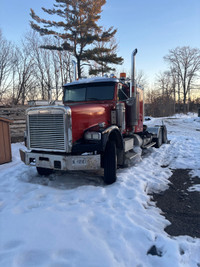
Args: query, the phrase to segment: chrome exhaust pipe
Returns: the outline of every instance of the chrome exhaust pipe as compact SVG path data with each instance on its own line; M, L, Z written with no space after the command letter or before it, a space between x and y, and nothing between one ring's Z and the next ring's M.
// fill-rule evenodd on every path
M132 131L135 132L135 127L138 123L137 104L137 92L135 76L135 57L137 53L137 49L135 49L132 53L131 75L130 90L130 97L126 103L127 103L127 120L129 125L128 126L132 127Z
M77 79L77 65L76 61L72 60L72 61L74 68L74 81L78 80Z
M132 96L136 98L136 87L135 72L135 57L138 51L137 50L136 48L132 53L131 72L131 76L130 91L130 97L132 97ZM133 95L132 94L132 88L134 88Z

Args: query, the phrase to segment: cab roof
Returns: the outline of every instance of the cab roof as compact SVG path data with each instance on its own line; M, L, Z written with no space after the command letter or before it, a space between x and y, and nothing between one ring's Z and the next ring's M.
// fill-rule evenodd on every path
M64 86L78 85L83 84L94 83L109 82L119 82L119 79L115 78L99 77L94 77L92 78L83 78L76 81L74 81L70 83L65 84Z

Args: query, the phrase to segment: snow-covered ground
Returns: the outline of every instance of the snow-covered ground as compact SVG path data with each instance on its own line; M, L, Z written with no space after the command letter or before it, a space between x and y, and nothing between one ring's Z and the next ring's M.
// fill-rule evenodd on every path
M39 177L34 167L25 166L20 160L18 151L24 144L12 144L13 162L0 166L0 266L8 267L13 266L25 267L36 266L105 267L112 267L181 266L200 266L200 239L187 236L171 237L163 230L170 223L161 214L161 212L150 199L149 192L167 189L168 179L172 173L171 169L182 168L192 169L192 175L200 175L200 119L194 114L178 115L171 118L162 118L168 127L168 134L171 144L165 144L159 149L152 148L133 166L126 169L118 170L116 183L109 186L104 185L99 174L83 172L73 173L53 173L49 179ZM163 256L154 256L147 253L154 244ZM153 119L146 124L160 124L162 119ZM200 190L198 186L190 190Z

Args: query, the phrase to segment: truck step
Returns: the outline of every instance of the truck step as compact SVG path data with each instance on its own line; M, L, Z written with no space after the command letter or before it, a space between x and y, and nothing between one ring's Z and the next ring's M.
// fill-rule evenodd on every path
M125 154L125 158L129 160L130 160L136 157L137 155L138 157L138 154L134 152L128 152Z
M124 163L124 167L128 167L133 165L135 160L139 154L136 153L131 151L130 153L130 151L126 153L125 156Z
M153 142L151 143L146 145L141 148L149 148L155 145L156 143L157 142Z

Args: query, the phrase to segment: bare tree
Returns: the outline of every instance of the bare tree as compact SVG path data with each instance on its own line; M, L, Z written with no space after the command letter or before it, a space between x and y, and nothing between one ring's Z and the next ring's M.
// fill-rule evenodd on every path
M50 50L51 52L52 60L52 64L54 79L55 96L54 98L58 99L59 96L62 91L62 86L66 83L70 81L71 83L72 79L72 75L71 71L72 65L71 61L72 56L70 52L63 50ZM60 46L60 40L59 38L55 38L51 40L52 45L59 46Z
M143 70L138 70L136 73L136 83L140 85L144 88L148 86L148 80L146 75Z
M172 78L170 71L165 71L163 72L162 72L157 75L157 79L155 80L157 80L156 85L157 89L160 90L162 96L164 97L164 96L168 97L171 96L173 91Z
M160 95L159 91L154 89L151 89L145 90L145 115L148 116L163 116L163 112L161 106L162 108L162 97Z
M31 57L34 62L34 67L33 74L37 80L38 94L38 96L42 98L43 100L49 98L50 98L50 94L49 90L51 89L52 83L52 79L50 74L51 64L52 66L50 59L50 52L40 48L41 42L41 38L34 32L32 31L25 35L26 42L29 47L29 52Z
M60 41L59 42L59 38L41 37L35 31L31 31L26 35L26 39L28 43L31 56L35 62L34 74L38 82L39 95L40 95L42 99L46 99L51 100L52 91L57 100L60 95L62 88L63 84L68 82L70 80L71 72L70 74L71 66L70 62L71 60L70 53L66 51L52 50L45 49L40 46L45 43L49 43L53 46L58 46Z
M171 114L175 113L175 94L176 84L174 79L173 72L169 71L165 71L165 72L160 73L157 77L155 86L159 93L159 97L158 96L157 101L159 98L160 103L160 113L163 115L161 116L173 115Z
M184 111L186 111L186 100L189 95L190 97L190 92L191 90L198 73L200 70L200 49L194 48L192 48L188 46L183 46L185 47L178 47L174 49L169 50L169 54L164 57L164 60L169 63L170 67L171 68L175 71L179 81L179 85L182 90L183 94Z
M0 103L2 100L3 96L7 93L11 86L12 82L11 76L13 63L13 49L12 44L5 39L3 37L1 31L0 32Z
M29 94L31 94L32 90L34 90L36 86L36 80L33 74L34 67L34 63L33 59L30 55L30 51L25 43L22 43L21 48L16 48L15 60L16 78L16 85L14 97L14 104L18 104L21 100L21 104L24 105L26 99Z
M46 42L56 45L59 43L59 38L52 38L42 37L34 31L30 31L24 35L21 43L20 48L13 45L2 37L1 31L0 34L0 102L2 102L3 96L7 103L17 104L19 103L24 104L26 100L38 98L51 100L51 96L53 95L53 99L58 99L62 93L62 87L66 82L72 81L71 62L71 54L67 51L48 50L40 47Z

